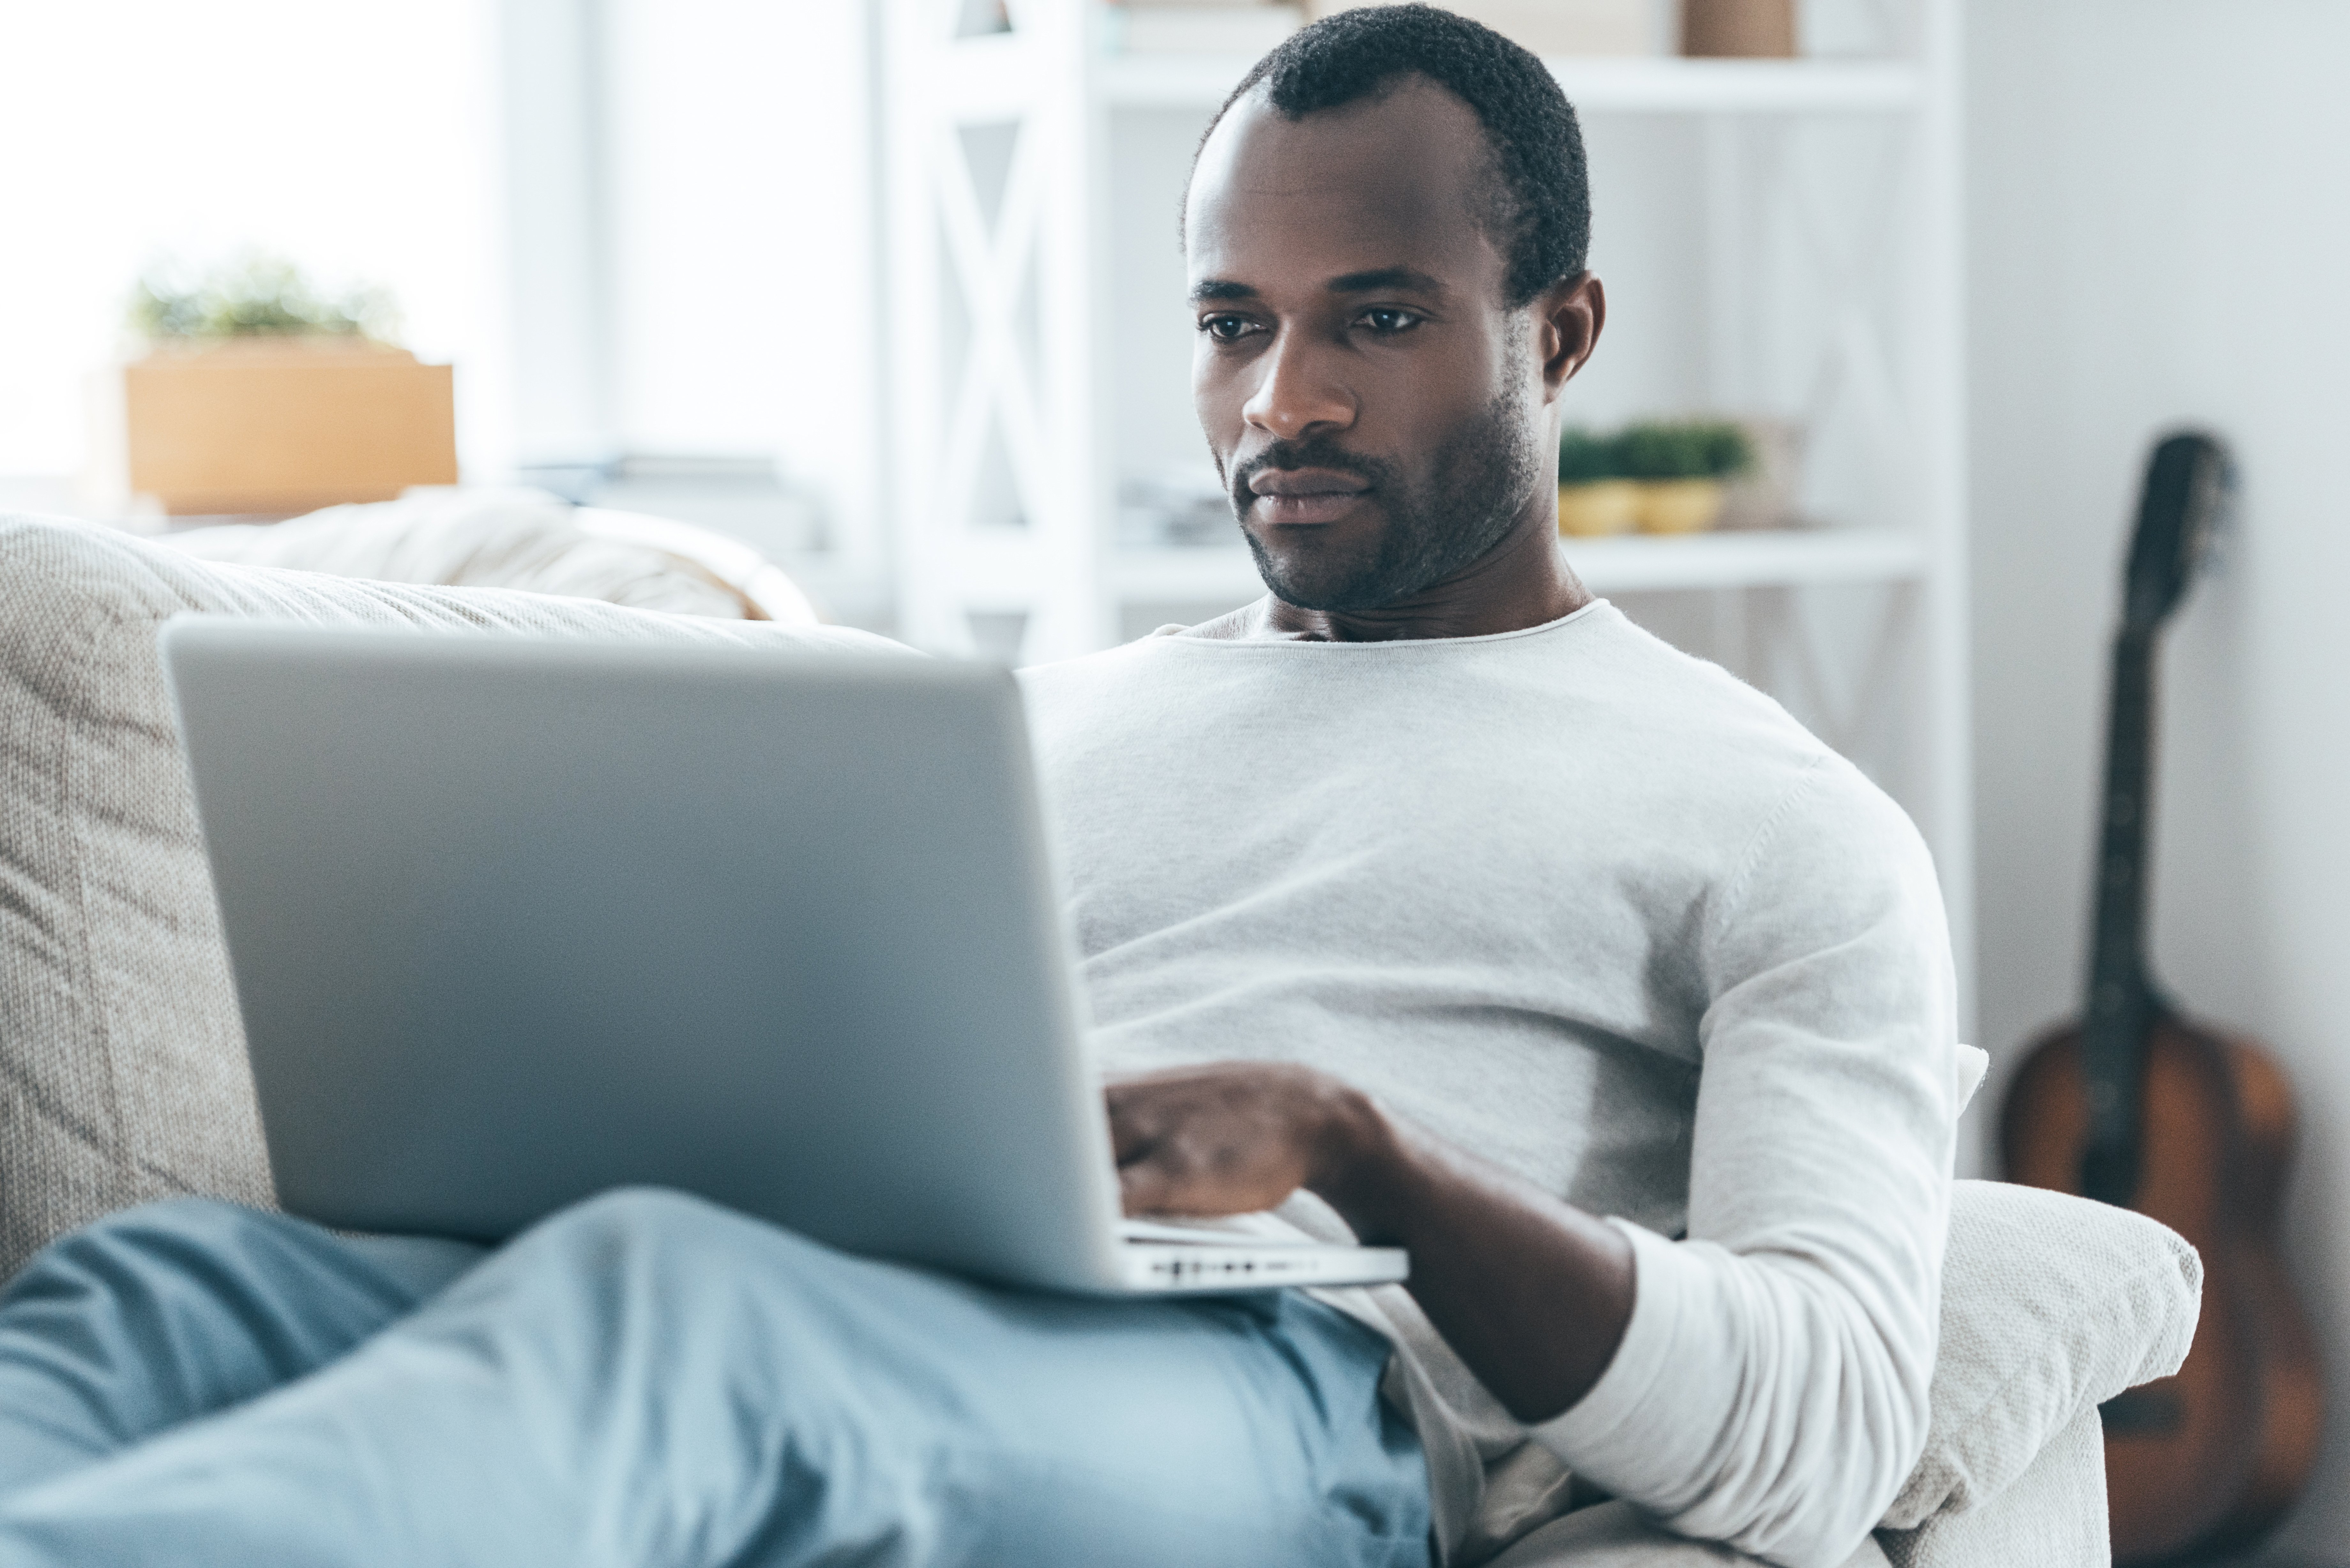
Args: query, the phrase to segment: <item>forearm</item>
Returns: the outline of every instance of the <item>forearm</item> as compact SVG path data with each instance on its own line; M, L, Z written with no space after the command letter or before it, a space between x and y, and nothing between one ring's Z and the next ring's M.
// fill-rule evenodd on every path
M1323 1168L1308 1184L1367 1241L1404 1246L1411 1254L1409 1291L1447 1344L1519 1419L1534 1424L1556 1416L1577 1402L1604 1374L1631 1316L1635 1290L1632 1246L1616 1229L1386 1112L1367 1096L1355 1094L1343 1106Z

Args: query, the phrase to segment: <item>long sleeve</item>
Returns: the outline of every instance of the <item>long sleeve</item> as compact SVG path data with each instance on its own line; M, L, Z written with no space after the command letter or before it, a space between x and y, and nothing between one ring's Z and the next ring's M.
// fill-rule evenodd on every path
M1686 1240L1672 1241L1619 1220L1637 1252L1636 1307L1623 1342L1598 1386L1534 1435L1577 1471L1678 1530L1796 1568L1835 1568L1877 1521L1923 1448L1959 1081L1949 942L1931 860L1905 816L1845 763L1824 757L1768 817L1705 919L1700 974L1707 989Z

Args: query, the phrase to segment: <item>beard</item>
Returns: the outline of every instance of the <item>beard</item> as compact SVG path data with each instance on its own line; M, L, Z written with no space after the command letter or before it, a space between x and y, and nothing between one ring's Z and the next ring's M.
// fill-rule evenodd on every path
M1255 499L1249 482L1263 471L1326 467L1367 480L1387 518L1372 548L1336 556L1305 550L1279 558L1243 526L1260 576L1276 597L1296 607L1327 613L1374 610L1413 596L1456 575L1490 552L1510 534L1543 474L1539 441L1525 416L1525 391L1519 378L1511 377L1506 389L1437 448L1419 482L1409 480L1389 461L1345 451L1327 437L1277 441L1225 475L1236 517L1243 516Z

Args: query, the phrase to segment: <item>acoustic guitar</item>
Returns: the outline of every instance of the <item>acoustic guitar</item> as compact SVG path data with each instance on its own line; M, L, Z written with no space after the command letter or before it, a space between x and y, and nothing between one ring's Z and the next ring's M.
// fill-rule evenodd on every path
M2115 1561L2126 1564L2174 1563L2242 1550L2273 1525L2302 1490L2315 1455L2323 1416L2318 1368L2307 1324L2290 1293L2278 1248L2278 1210L2296 1120L2289 1086L2275 1060L2252 1042L2187 1019L2151 978L2144 949L2151 732L2157 639L2201 566L2229 478L2226 452L2209 435L2183 432L2159 441L2149 461L2126 569L2124 611L2113 648L2108 739L2085 1015L2036 1041L2010 1085L2002 1116L2002 1151L2009 1179L2137 1210L2171 1227L2199 1251L2206 1269L2199 1326L2179 1373L2126 1393L2102 1407Z

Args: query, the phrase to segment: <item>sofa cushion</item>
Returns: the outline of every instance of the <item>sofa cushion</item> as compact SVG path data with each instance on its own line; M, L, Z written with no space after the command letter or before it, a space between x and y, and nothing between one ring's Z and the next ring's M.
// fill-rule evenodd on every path
M584 524L592 516L542 491L522 487L418 492L396 501L340 505L275 524L233 524L168 535L158 542L211 561L328 573L339 576L443 587L494 587L578 597L677 614L746 619L744 601L737 590L670 553L643 545L598 536Z
M2008 1489L2054 1440L2097 1405L2127 1388L2178 1370L2191 1343L2199 1312L2202 1271L2199 1254L2176 1232L2144 1216L2064 1194L1994 1181L1961 1181L1955 1184L1926 1449L1885 1518L1886 1528L1907 1531L1942 1512L1962 1512Z
M2109 1568L2111 1554L2102 1419L2093 1407L2074 1417L1998 1494L1975 1500L1970 1507L1938 1512L1912 1530L1882 1529L1875 1536L1891 1568Z
M0 1280L49 1238L113 1210L161 1195L193 1192L266 1204L272 1196L234 1000L187 777L155 650L161 623L182 610L275 617L318 624L372 625L797 649L871 650L897 646L856 631L685 618L528 593L422 587L205 563L112 530L62 520L0 515Z

